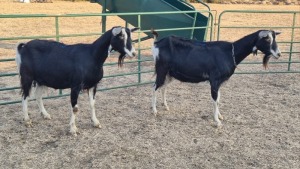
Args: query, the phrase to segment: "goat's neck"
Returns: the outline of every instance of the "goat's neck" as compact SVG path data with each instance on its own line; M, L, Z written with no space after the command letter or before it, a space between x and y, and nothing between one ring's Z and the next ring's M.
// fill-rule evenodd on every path
M244 60L248 55L252 53L254 47L258 37L257 33L253 33L253 34L248 35L238 40L233 43L234 49L234 53L236 61L236 64L238 64Z
M93 54L97 59L100 63L102 65L104 63L108 56L108 51L110 44L110 39L111 41L112 32L110 31L108 31L106 32L92 44L94 49Z

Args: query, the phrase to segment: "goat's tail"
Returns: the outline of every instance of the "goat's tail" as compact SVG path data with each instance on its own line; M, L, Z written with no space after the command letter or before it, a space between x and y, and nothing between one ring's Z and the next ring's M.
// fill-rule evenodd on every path
M25 43L21 43L17 46L16 53L16 58L15 58L17 65L18 69L18 73L20 71L20 67L22 62L21 58L21 54L24 46L25 46Z

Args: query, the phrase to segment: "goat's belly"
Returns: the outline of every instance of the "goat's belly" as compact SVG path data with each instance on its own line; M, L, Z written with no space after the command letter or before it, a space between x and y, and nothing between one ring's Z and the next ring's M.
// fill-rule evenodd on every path
M169 73L171 77L173 77L178 80L182 82L196 83L203 82L209 80L208 78L209 77L204 75L202 76L190 76L177 71L170 71Z
M45 86L55 89L66 89L71 87L70 83L67 83L62 81L58 83L57 82L49 81L38 80L36 81L39 86Z

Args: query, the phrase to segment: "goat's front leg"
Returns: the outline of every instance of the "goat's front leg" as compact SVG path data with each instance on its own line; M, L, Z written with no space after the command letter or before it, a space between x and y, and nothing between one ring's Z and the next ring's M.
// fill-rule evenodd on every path
M78 132L78 130L76 126L76 115L79 110L78 107L77 103L78 97L80 90L80 88L78 87L74 87L76 88L71 88L71 107L72 105L70 124L70 132L71 134L76 136Z
M96 88L95 86L92 90L92 88L88 89L89 100L91 108L91 119L93 123L93 126L98 128L102 128L101 127L100 123L96 116L95 112L95 108L94 103L95 105L95 98Z
M218 90L218 91L217 103L219 106L220 100L220 95L221 97L220 90ZM221 120L223 120L223 117L219 111L218 118Z
M219 119L220 111L219 113L218 102L218 89L217 87L213 87L212 85L211 90L211 95L213 100L214 114L214 119L216 122L217 127L220 127L222 124L220 120Z
M44 119L51 119L51 118L50 114L48 114L44 107L44 105L42 99L43 90L47 88L43 86L37 86L35 91L35 95L38 106L42 115Z

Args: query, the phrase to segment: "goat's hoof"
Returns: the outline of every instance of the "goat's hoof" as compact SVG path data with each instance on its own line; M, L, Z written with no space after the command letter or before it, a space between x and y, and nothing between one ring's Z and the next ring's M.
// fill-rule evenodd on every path
M50 120L51 118L50 114L46 113L42 113L42 117L45 119L46 119Z
M98 123L94 123L93 126L96 128L102 128L102 127L99 122Z
M97 118L95 121L92 119L91 120L92 122L94 127L97 128L102 128L102 126L101 126L99 121L98 120Z
M76 135L81 133L76 129L76 131L72 130L70 130L70 134L74 136L78 136Z
M70 129L70 134L74 136L77 136L77 134L80 134L76 126L72 127Z
M170 110L168 106L165 106L165 108L168 112Z
M222 128L222 123L220 122L219 121L216 125L217 128L220 129Z
M32 123L30 119L28 120L24 120L25 122L25 126L28 127L32 127Z
M219 113L218 117L220 120L224 120L223 116L220 114Z

